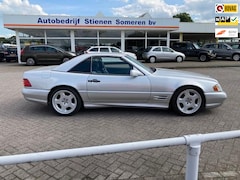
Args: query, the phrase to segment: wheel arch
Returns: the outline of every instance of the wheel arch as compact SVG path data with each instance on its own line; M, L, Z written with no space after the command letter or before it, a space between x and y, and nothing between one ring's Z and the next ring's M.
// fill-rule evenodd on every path
M169 102L169 107L172 108L173 101L175 96L181 91L188 88L193 88L197 90L198 90L201 95L203 99L203 105L205 108L206 104L206 98L204 94L204 92L202 88L196 85L183 85L179 87L173 92L173 93Z
M49 100L47 102L49 106L51 96L54 91L61 88L66 88L70 89L76 93L79 97L81 101L82 105L83 106L84 106L83 101L81 96L77 90L77 89L71 86L63 85L60 85L53 87L48 94L47 100Z

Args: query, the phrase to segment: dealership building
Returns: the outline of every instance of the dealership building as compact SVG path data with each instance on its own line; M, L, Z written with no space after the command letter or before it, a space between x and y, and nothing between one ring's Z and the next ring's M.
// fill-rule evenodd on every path
M82 53L87 47L95 45L111 45L116 46L125 51L133 51L138 48L157 45L165 45L170 46L172 42L181 41L192 41L202 43L216 41L215 34L216 26L214 22L210 23L192 23L182 22L177 18L153 18L147 13L137 18L113 17L106 17L101 14L94 16L58 16L36 15L4 15L3 17L4 27L12 30L16 32L16 37L18 52L26 45L33 44L48 44L59 47L69 51ZM234 41L238 41L238 34L240 27L239 25L235 27L238 30L237 35L234 39Z

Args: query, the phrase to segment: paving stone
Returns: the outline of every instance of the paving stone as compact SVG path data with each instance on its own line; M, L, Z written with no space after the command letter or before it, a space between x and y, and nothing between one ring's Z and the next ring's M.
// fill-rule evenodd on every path
M240 75L240 63L229 61L216 61L203 63L190 61L181 63L166 63L146 64L150 66L182 69L209 75L219 80L228 95L228 98L223 105L215 109L203 111L195 116L187 117L179 116L167 110L149 109L108 108L84 110L73 116L67 117L56 116L47 106L35 103L28 102L24 100L21 93L22 85L22 73L26 70L38 67L32 67L20 65L13 63L0 63L0 80L1 84L0 89L0 100L1 104L0 113L0 140L1 148L0 152L1 156L15 154L27 153L76 148L118 143L167 138L199 133L208 133L235 130L239 129L240 125L239 117L240 117L239 105L240 99L239 79ZM97 179L108 179L161 180L174 179L179 180L184 179L186 168L186 146L175 146L173 147L168 147L120 153L71 158L13 165L0 166L0 179L7 180L57 180L61 179L65 180L69 179L74 180L84 179L88 180ZM202 144L199 166L199 180L223 178L228 179L240 179L240 138L209 142Z

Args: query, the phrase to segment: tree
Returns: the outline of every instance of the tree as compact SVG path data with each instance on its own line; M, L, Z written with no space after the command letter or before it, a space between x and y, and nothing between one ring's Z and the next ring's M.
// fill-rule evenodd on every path
M179 18L180 20L180 22L193 22L193 21L189 14L185 12L184 13L180 13L173 16L173 18Z

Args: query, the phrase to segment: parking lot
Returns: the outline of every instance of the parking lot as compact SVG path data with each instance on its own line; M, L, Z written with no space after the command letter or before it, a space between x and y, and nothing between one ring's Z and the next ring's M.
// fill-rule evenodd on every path
M7 155L75 148L137 141L158 139L176 137L190 134L207 133L235 130L240 130L240 90L239 86L240 82L240 62L226 61L203 62L187 61L182 63L168 62L163 63L149 64L151 66L171 68L177 68L209 75L219 80L228 97L222 106L214 109L204 111L194 116L187 117L179 116L168 110L152 109L142 109L116 108L84 110L73 116L67 117L58 116L51 111L47 106L26 101L21 94L22 84L22 75L25 70L36 68L17 64L18 63L0 63L0 80L1 84L0 89L1 106L0 111L0 156ZM177 180L185 178L186 157L186 146L176 146L170 147L121 153L91 156L39 162L0 166L0 179L35 180L35 179L48 180L86 179L87 180L96 179L100 180L105 179L144 179L149 180L160 179L175 179ZM199 166L199 179L240 179L240 139L231 139L229 140L215 141L202 144Z

